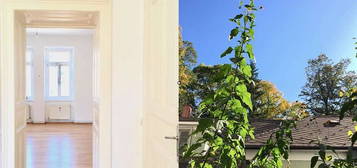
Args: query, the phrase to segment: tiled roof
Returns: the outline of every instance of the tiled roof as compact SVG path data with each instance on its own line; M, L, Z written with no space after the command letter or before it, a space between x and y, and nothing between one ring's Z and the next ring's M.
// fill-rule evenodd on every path
M317 148L316 143L311 143L311 141L319 139L323 144L329 145L337 149L346 149L350 145L349 140L347 133L350 130L355 131L354 125L357 125L357 122L352 122L352 117L347 117L338 124L338 117L332 116L321 116L319 117L310 117L297 122L296 128L292 130L293 139L293 143L291 145L291 149L313 149ZM252 120L252 126L255 127L255 140L248 140L246 144L246 148L257 148L265 144L265 142L269 139L270 135L276 131L279 127L281 121L277 120Z

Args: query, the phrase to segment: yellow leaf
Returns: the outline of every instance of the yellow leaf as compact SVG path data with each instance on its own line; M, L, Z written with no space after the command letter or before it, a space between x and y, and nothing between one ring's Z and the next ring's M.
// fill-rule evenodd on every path
M339 97L343 97L344 96L344 92L340 91L339 93Z
M357 130L357 125L354 126L355 130L356 132Z
M353 134L353 133L351 130L347 132L347 134L350 138Z

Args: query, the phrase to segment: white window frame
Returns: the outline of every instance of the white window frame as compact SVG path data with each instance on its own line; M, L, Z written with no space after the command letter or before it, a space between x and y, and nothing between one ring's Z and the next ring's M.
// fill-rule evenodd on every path
M65 47L57 46L55 47L45 47L45 57L44 61L45 81L45 99L48 101L72 101L74 96L74 56L75 52L74 47ZM49 52L51 52L52 51L70 51L71 55L70 58L70 62L68 63L70 68L70 95L68 96L49 96ZM59 88L58 93L60 93L60 85L59 83Z
M27 55L26 55L25 60L25 66L27 67L29 64L31 67L31 78L30 80L31 84L30 93L31 91L31 96L28 96L27 93L27 76L26 77L26 100L29 101L33 101L34 97L34 75L35 77L34 68L34 50L31 46L27 46L26 51L26 53L29 51L31 52L30 62L27 61ZM27 72L25 74L27 75Z

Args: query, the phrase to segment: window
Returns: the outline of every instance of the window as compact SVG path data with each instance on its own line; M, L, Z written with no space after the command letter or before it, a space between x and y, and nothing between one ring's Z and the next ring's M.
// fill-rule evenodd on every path
M26 51L26 99L28 100L32 100L33 98L33 49L29 47L28 47Z
M74 48L46 48L45 68L46 78L46 99L51 100L71 100L73 96L73 58Z

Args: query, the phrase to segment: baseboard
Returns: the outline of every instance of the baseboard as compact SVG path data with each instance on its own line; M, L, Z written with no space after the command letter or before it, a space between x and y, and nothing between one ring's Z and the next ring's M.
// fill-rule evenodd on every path
M73 120L69 120L55 119L50 119L45 122L47 123L73 123Z
M94 122L92 121L88 121L82 120L84 121L74 121L74 123L83 124L81 123L86 124L92 124Z
M44 124L46 122L44 121L33 121L29 123L38 124Z
M43 121L31 121L33 122L28 122L26 123L33 124L38 124L53 123L71 123L86 124L93 124L93 121L49 121L45 122Z

